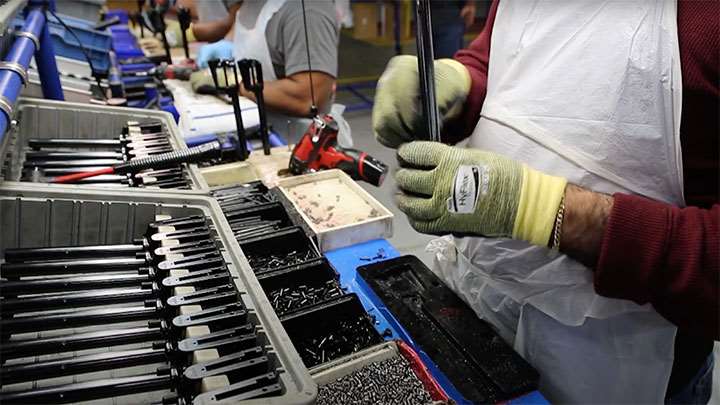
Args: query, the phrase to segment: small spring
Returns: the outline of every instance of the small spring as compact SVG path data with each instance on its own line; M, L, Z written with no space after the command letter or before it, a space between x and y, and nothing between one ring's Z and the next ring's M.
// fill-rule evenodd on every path
M160 154L130 161L116 166L114 170L118 173L136 173L148 169L161 169L177 165L183 163L191 163L218 158L221 152L221 144L217 141L186 149Z

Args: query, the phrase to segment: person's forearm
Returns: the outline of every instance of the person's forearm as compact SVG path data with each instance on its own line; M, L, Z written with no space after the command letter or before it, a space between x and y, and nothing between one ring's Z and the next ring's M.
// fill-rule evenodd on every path
M560 250L568 255L590 267L594 266L598 258L604 234L613 205L613 197L605 194L593 192L575 185L568 184L565 191L564 202L565 209L560 240Z
M613 197L613 207L606 224L598 259L594 266L594 285L597 293L607 297L631 300L640 304L651 303L660 314L678 326L717 340L720 332L718 325L720 318L718 300L720 284L720 204L713 205L709 210L696 207L678 207L638 196L616 193Z
M215 42L226 38L226 35L233 29L236 14L242 4L240 2L229 7L227 16L221 19L211 21L197 22L192 23L191 28L196 40L208 42Z
M231 27L221 20L216 21L198 22L193 22L191 26L192 31L195 37L198 41L211 42L215 42L224 39Z
M309 83L305 78L290 77L264 83L263 95L265 104L268 110L292 116L305 117L309 117L312 100L310 93ZM335 81L331 77L319 72L314 72L313 76L315 80L314 87L317 106L321 111L325 109L332 100L332 84ZM240 94L256 102L254 95L242 88Z

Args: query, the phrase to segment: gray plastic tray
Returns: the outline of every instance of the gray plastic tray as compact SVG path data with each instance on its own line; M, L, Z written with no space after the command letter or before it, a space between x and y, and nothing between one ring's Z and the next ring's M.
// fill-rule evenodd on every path
M14 119L17 123L9 127L8 132L0 144L0 180L16 182L20 181L22 168L21 151L27 144L28 138L56 138L61 137L87 139L109 139L117 136L128 120L155 119L163 121L168 129L170 140L176 150L186 146L171 113L132 108L100 106L86 104L28 98L20 98L15 107ZM184 193L207 194L209 189L197 165L187 165L186 170L192 184L192 190L179 190L143 188L143 191L170 193L180 192ZM79 186L69 185L66 187L90 187L108 191L108 187ZM22 182L22 184L36 186L44 183Z
M305 404L314 402L317 392L317 387L304 365L262 290L232 234L219 206L214 199L200 196L138 191L130 189L113 190L112 195L96 189L91 190L79 188L70 191L36 185L28 187L23 183L5 183L0 188L0 258L6 248L56 246L82 244L100 244L127 243L134 238L141 237L149 223L159 214L178 216L200 214L206 215L214 226L230 271L237 276L236 284L246 306L252 314L254 323L262 327L258 334L265 337L281 369L280 376L285 391L282 396L251 400L243 403L252 404Z

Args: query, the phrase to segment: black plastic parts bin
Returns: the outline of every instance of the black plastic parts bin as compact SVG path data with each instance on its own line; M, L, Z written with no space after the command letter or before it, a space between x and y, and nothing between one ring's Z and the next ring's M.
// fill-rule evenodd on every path
M291 227L273 233L258 237L239 241L241 248L254 272L258 274L284 267L299 264L316 258L320 256L315 246L300 227Z
M403 256L398 258L359 267L359 274L384 303L392 314L404 327L413 339L431 358L465 398L475 403L495 403L512 399L537 389L539 374L501 338L488 323L478 318L474 312L415 256Z
M277 315L281 316L340 296L344 293L338 282L339 275L324 257L311 261L261 274L257 278Z
M372 319L365 311L357 296L353 294L347 294L332 301L321 303L303 310L282 317L281 321L306 366L310 368L317 365L358 351L382 342L382 338L374 327Z

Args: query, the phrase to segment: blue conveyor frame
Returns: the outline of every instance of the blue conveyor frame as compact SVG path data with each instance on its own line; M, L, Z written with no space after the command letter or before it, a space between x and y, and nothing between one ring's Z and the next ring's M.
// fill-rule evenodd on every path
M13 110L24 84L30 62L34 55L41 82L42 93L45 99L64 100L64 98L52 43L45 14L47 9L54 10L54 0L29 0L25 10L25 23L21 29L15 32L15 38L6 55L0 64L0 118L0 143L4 137L13 118Z

